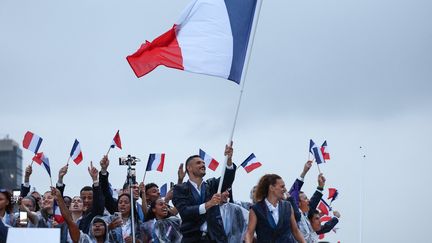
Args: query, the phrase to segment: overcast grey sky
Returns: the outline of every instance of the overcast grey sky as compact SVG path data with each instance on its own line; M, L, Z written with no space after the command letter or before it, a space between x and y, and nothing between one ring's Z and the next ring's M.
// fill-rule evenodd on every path
M333 0L273 1L263 3L250 63L242 105L234 138L235 152L234 159L240 164L252 151L265 165L249 174L239 169L234 187L234 198L246 200L252 185L265 173L279 173L289 186L299 174L308 155L308 142L311 137L319 144L327 139L332 159L321 168L328 180L327 185L340 189L340 198L332 205L342 213L338 234L330 233L327 238L335 242L359 242L360 228L360 177L364 178L363 242L425 242L424 234L432 225L421 210L429 208L432 162L428 154L432 132L432 27L432 2L424 0L337 1ZM129 1L27 1L1 0L0 5L0 133L21 142L24 133L29 129L44 138L41 150L49 155L55 182L58 169L66 163L74 138L80 141L85 161L78 166L72 164L65 179L67 195L78 195L80 187L91 183L86 167L91 159L97 163L108 148L116 130L120 129L124 149L111 151L110 181L120 187L124 181L125 169L117 165L117 158L131 153L146 161L149 153L163 152L167 154L164 174L149 172L146 181L161 183L175 179L177 165L200 148L223 161L223 148L228 139L240 86L227 80L160 67L140 80L135 77L124 57L132 53L146 40L152 40L170 28L189 0ZM43 168L35 166L30 183L42 192L48 189L49 181ZM315 165L306 178L305 191L311 196L316 185L317 169ZM29 164L32 154L24 150L24 165ZM145 163L138 165L138 180L142 179ZM208 171L208 177L217 176L220 172Z

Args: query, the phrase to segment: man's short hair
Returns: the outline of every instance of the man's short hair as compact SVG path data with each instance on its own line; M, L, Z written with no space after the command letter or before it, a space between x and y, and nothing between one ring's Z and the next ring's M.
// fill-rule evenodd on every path
M90 186L85 186L80 190L80 194L84 191L93 191L93 188Z
M189 174L189 170L188 172L187 167L190 161L195 158L200 158L200 156L198 155L193 155L189 157L188 157L185 163L185 170L187 174Z
M308 213L308 216L307 216L309 220L313 220L312 219L315 215L319 215L320 214L318 210L314 209L310 209Z
M149 191L149 189L154 187L159 188L157 184L153 183L149 183L145 185L145 191L146 193L148 189Z

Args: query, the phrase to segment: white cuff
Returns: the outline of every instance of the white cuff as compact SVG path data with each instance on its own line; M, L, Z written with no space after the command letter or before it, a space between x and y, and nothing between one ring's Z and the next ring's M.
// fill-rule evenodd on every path
M64 185L64 183L57 182L56 185L58 187L63 187Z
M199 205L199 212L200 216L201 214L205 214L206 213L205 204L204 202L203 204Z
M228 166L227 164L226 169L230 169L230 170L234 169L233 163L232 165Z
M24 181L23 186L29 188L30 186L29 182L25 182Z
M302 178L301 176L297 178L298 180L304 182L304 178Z

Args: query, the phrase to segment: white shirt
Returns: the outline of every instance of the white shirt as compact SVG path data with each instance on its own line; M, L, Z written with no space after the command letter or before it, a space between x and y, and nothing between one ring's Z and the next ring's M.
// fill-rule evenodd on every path
M278 224L279 216L278 208L279 204L278 202L275 208L268 200L267 199L266 197L265 202L270 212L271 213L276 225Z
M199 196L200 195L201 197L201 186L204 182L203 180L199 187L198 186L196 183L190 180L188 180L196 190ZM199 205L199 214L205 214L206 212L205 206L205 202ZM200 230L203 232L207 232L207 225L206 221L201 225ZM226 169L232 169L234 168L233 165L229 166L227 164Z

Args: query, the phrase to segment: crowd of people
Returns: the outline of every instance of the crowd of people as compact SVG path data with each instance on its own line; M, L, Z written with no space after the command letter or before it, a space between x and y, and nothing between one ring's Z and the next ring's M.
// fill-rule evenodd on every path
M334 217L324 224L320 221L322 214L316 209L322 197L326 179L322 174L319 175L317 188L310 199L301 189L306 175L312 166L313 161L307 161L300 176L294 182L290 190L287 189L281 176L274 174L267 174L261 177L257 185L253 186L250 195L250 201L234 201L231 188L235 178L236 166L232 160L233 150L232 145L226 145L224 154L228 158L223 180L216 178L204 179L206 172L206 164L199 155L190 156L185 162L179 166L177 184L170 189L165 197L161 198L158 185L154 183L138 183L133 179L127 183L115 194L110 183L108 170L110 162L106 155L100 160L100 170L91 164L87 169L93 185L83 187L78 195L70 196L64 195L65 186L63 179L69 169L67 165L59 169L57 185L42 193L30 190L30 178L33 170L30 165L26 167L19 198L14 201L10 190L0 189L0 242L6 242L9 227L34 228L60 228L60 242L98 243L107 242L129 243L134 241L142 243L153 242L183 242L187 243L198 242L236 243L241 242L290 242L308 243L319 242L319 235L331 231L338 222L340 215L337 211L333 211ZM56 207L60 208L61 218L55 211ZM219 183L223 183L219 194ZM188 180L183 182L187 174Z

